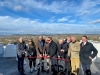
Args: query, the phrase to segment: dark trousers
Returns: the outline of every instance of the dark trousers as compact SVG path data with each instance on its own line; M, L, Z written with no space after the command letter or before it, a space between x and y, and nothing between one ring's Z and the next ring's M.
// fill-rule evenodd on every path
M32 67L32 63L35 68L36 60L37 59L31 59L30 57L29 61L29 65L31 69Z
M84 73L84 75L91 75L90 66L90 64L83 64L82 62L82 66Z
M65 62L65 68L67 71L71 71L71 62L69 57L67 56L65 56L65 59L69 60ZM66 53L66 55L67 55L67 54Z
M68 63L66 60L65 65L65 70L71 71L71 62L69 61Z
M18 71L20 72L24 72L24 57L19 57L17 54L18 62Z
M53 71L57 71L58 70L57 65L57 60L56 60L53 58L50 59L51 63L51 70Z

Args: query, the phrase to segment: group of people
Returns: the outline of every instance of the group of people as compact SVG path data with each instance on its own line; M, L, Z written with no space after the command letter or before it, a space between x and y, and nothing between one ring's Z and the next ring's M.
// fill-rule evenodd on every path
M29 60L30 72L33 72L33 67L34 65L34 70L37 70L38 69L38 65L40 64L42 60L44 60L46 59L42 57L46 55L47 61L50 65L52 74L54 72L58 73L57 72L57 70L60 70L56 68L59 63L59 61L62 61L64 62L62 63L60 63L63 67L64 68L63 71L66 72L67 70L68 74L69 75L70 75L70 73L77 75L78 75L79 71L80 63L81 63L84 73L84 75L91 75L90 64L91 66L92 60L95 56L96 56L98 52L96 48L93 45L93 44L87 41L87 36L83 35L85 36L82 36L82 41L81 43L77 41L76 37L74 36L68 36L66 40L60 39L59 39L57 43L54 42L52 38L53 37L47 37L44 39L43 40L43 36L39 36L37 41L36 44L35 44L33 40L29 40L28 42L28 46L26 46L25 42L24 42L22 37L19 38L19 42L17 44L17 49L18 65L18 70L20 74L21 72L21 75L25 75L24 65L23 67L24 61L25 56L26 54ZM53 59L56 58L61 58L66 59L63 61L63 60L59 60ZM68 60L70 61L65 61Z

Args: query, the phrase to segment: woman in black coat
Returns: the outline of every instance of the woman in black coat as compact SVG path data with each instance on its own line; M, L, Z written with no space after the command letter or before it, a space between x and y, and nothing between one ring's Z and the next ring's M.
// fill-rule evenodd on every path
M32 57L36 57L36 52L35 45L32 39L30 41L29 39L28 47L28 52L27 50L28 54L29 59L28 57L29 60L30 72L34 71L33 70L33 65L35 67L36 62L36 58L32 58Z

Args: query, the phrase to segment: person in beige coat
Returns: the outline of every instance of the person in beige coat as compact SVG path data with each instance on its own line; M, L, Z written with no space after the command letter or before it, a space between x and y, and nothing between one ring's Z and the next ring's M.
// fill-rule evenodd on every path
M78 75L79 69L79 63L80 65L79 59L80 45L80 43L76 41L76 38L72 36L71 38L72 42L70 43L68 51L68 55L71 59L71 63L72 71L71 69L72 74Z

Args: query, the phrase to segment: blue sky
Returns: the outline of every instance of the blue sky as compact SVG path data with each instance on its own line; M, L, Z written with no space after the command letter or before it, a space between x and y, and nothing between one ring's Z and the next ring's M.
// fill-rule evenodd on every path
M86 34L100 34L100 0L0 0L0 34L5 34L3 35L10 34L65 34L69 33L69 34L73 33Z

